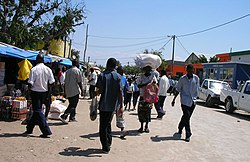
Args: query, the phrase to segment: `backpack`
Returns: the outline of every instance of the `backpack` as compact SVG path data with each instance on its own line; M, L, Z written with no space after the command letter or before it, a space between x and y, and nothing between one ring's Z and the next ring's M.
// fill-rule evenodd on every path
M143 97L144 101L144 102L153 103L157 103L159 98L158 96L158 92L159 88L157 84L155 83L149 83L146 87L144 91Z

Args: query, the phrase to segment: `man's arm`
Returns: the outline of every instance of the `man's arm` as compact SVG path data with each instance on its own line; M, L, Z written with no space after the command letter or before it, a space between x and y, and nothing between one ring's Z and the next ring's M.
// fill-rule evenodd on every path
M84 92L82 84L82 82L78 82L78 84L80 88L81 92L81 96L84 96L84 93L82 92Z
M175 104L175 100L177 97L179 93L176 89L174 92L174 97L171 103L172 106L176 105Z

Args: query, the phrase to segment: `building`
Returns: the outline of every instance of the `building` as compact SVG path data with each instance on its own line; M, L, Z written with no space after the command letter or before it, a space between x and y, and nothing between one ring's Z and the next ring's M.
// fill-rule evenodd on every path
M250 79L250 49L246 51L233 52L229 53L217 54L215 55L220 58L220 62L214 63L205 63L203 64L204 68L203 79L207 79L208 78L226 81L230 84L233 89L236 89L240 81L245 81Z
M185 74L186 74L186 65L191 64L199 59L193 52L185 61L174 61L174 65L172 67L172 60L166 60L168 72L168 75L176 76L178 78ZM203 73L203 65L201 64L193 64L195 72L194 73L200 77L202 77Z

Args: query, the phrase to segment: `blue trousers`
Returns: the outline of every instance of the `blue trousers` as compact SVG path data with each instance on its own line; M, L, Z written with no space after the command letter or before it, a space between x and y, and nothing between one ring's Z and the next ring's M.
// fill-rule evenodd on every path
M38 92L32 91L31 94L32 103L33 115L32 114L31 118L26 127L28 133L32 133L35 126L36 125L38 125L43 135L51 135L52 133L47 123L45 116L42 111L42 105L44 102L47 96L47 92Z

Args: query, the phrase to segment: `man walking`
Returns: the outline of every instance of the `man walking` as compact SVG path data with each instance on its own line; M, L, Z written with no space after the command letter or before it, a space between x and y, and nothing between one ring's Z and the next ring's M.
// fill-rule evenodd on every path
M97 80L97 74L94 69L95 68L90 68L91 75L90 73L90 75L89 82L88 82L90 86L89 88L89 92L90 98L88 99L93 99L95 95L95 88Z
M165 70L161 70L161 77L159 81L159 89L158 93L159 99L157 104L156 102L156 109L158 114L157 118L161 119L165 114L165 111L163 109L165 100L167 95L167 91L169 87L169 81L166 75L166 71Z
M33 114L30 120L27 125L26 130L27 128L26 134L32 134L34 129L35 125L39 125L39 127L42 133L40 137L44 138L48 138L48 136L52 134L52 133L48 125L42 110L42 104L44 103L45 99L48 99L48 97L51 97L48 92L50 88L50 87L55 81L52 71L50 68L44 65L44 57L41 53L37 55L36 60L37 65L31 69L31 70L28 82L29 88L31 91L32 104Z
M69 123L70 122L76 121L75 117L76 113L76 108L79 101L79 95L80 93L79 88L81 91L81 95L83 96L82 77L81 73L78 67L79 67L79 63L77 60L73 60L72 63L72 67L68 70L66 71L64 84L65 86L65 95L69 102L69 104L63 115L60 116L61 121L66 124L67 124L66 118L67 120L68 115L70 115L69 119Z
M190 141L190 138L192 134L191 132L190 125L190 119L195 108L197 96L197 93L199 85L199 78L197 75L193 74L194 72L194 70L193 65L190 64L186 66L187 74L181 77L178 82L177 85L175 95L172 102L172 106L174 106L176 97L177 97L180 92L181 107L183 112L183 114L181 120L179 123L178 128L178 134L182 135L182 130L185 126L186 136L185 141L188 142Z
M101 94L99 105L100 116L99 131L100 140L102 145L102 150L106 153L110 152L110 147L112 143L111 129L111 125L112 119L114 112L116 109L118 104L120 105L119 110L119 115L122 115L122 105L124 104L120 104L118 103L122 103L122 90L121 75L117 73L115 69L117 61L113 58L108 58L106 66L106 70L98 76L97 84L96 84L100 94Z

